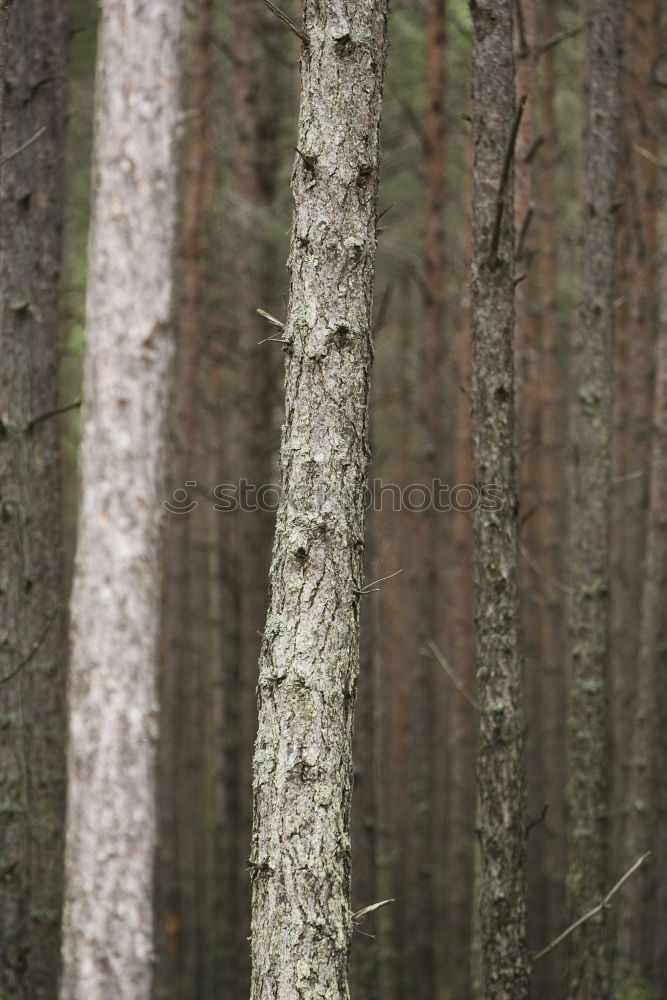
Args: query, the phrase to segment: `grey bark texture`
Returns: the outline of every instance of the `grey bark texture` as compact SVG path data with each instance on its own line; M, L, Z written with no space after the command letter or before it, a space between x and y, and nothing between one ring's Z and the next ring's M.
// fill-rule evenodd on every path
M480 806L481 878L480 920L486 999L520 1000L528 995L529 976L526 936L526 841L524 817L523 725L518 637L516 461L515 457L513 336L514 320L514 226L512 169L507 172L515 122L512 0L470 0L474 34L473 71L474 170L473 183L472 352L473 467L476 484L494 484L501 489L502 507L496 511L477 509L474 520L474 575L477 677L480 724L477 774Z
M173 341L169 331L175 183L174 138L178 106L178 75L181 4L159 0L143 6L108 0L102 5L96 82L97 96L92 213L87 297L79 527L71 609L66 886L61 1000L146 1000L150 991L152 958L152 872L155 841L156 639L158 617L160 505L168 373Z
M69 3L25 0L0 6L0 31L8 31L5 60L0 67L0 87L4 100L4 127L0 152L3 157L0 214L0 550L0 991L3 1000L54 1000L59 969L65 779L64 759L66 624L60 517L60 469L58 408L59 288L64 192L63 178ZM15 156L11 155L43 128L37 140Z
M372 347L370 330L375 252L380 117L386 42L387 2L366 0L351 4L305 0L303 22L310 43L302 49L298 153L293 173L294 215L289 268L292 280L286 329L286 403L281 452L283 496L278 513L270 580L270 604L262 646L258 694L259 722L254 761L255 804L251 866L253 882L252 945L252 999L348 998L347 969L352 923L350 907L350 807L352 718L359 661L359 616L364 536L363 493L368 459L367 406Z
M571 917L576 919L607 892L609 760L608 632L609 622L611 443L613 363L613 308L615 267L616 197L619 151L620 71L623 17L622 0L589 0L585 8L588 26L584 57L586 111L583 128L583 186L581 208L582 258L581 263L581 306L572 339L572 395L570 406L571 493L569 555L572 589L569 610L571 677L568 722L568 887ZM573 938L568 997L600 1000L608 995L607 931L602 915L586 922Z

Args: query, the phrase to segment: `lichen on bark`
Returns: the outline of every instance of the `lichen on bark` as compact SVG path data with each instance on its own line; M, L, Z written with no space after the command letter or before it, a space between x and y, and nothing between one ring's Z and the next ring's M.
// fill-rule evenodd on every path
M251 868L253 884L252 947L252 998L346 998L348 956L352 924L349 896L350 866L349 822L352 718L359 661L358 639L364 530L363 493L368 459L367 406L372 349L370 328L375 251L380 111L385 58L387 3L363 0L354 5L306 0L303 23L309 42L301 56L301 101L296 158L293 175L294 213L290 257L290 301L285 329L286 397L281 453L283 496L278 513L270 579L270 602L262 645L258 691L259 721L254 761L254 817Z

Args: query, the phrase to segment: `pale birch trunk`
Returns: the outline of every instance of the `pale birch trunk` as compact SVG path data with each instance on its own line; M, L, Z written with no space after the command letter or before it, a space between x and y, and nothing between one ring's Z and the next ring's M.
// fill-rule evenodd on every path
M502 507L496 511L477 509L474 519L474 562L476 653L480 726L477 774L480 806L481 878L480 920L486 1000L522 1000L527 997L529 976L526 937L526 840L524 816L523 724L518 636L517 567L517 515L514 398L513 334L514 324L514 249L513 178L510 163L515 112L512 0L470 0L474 32L473 79L474 144L472 302L472 383L473 467L476 484L494 484L501 489Z
M120 0L106 0L102 7L96 84L97 94L93 209L89 253L79 527L72 606L69 694L68 802L62 1000L145 1000L150 994L152 955L152 872L155 841L156 637L158 616L160 503L168 372L172 346L169 329L175 181L174 138L178 104L178 68L181 4L162 0L139 6Z
M359 660L358 640L364 531L363 492L368 459L367 408L372 345L370 328L376 235L379 127L386 38L387 0L362 0L344 10L334 0L305 0L303 25L310 43L303 48L300 122L293 182L295 205L290 259L291 291L286 330L286 411L281 453L284 494L278 514L270 581L271 595L260 660L259 723L254 762L255 807L251 867L253 882L252 949L252 999L312 997L348 998L347 970L352 922L350 907L350 804L352 719Z

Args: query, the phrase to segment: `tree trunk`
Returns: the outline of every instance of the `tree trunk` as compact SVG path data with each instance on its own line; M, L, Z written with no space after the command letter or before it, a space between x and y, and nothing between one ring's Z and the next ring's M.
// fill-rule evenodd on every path
M432 504L412 515L414 522L410 541L417 559L416 582L416 627L411 645L412 670L409 687L407 832L405 876L406 887L405 916L409 931L405 937L404 988L415 1000L431 1000L435 986L434 861L436 849L434 815L436 710L433 660L426 643L437 641L438 567L438 520L442 518ZM428 0L426 11L426 110L424 140L425 155L424 172L425 198L424 227L424 312L419 356L420 386L417 411L417 466L420 484L429 490L438 474L441 416L441 395L445 294L444 223L445 168L445 0Z
M579 916L603 897L607 887L609 761L608 646L610 563L609 539L610 519L613 323L616 211L615 201L619 150L619 81L623 18L621 0L589 0L586 7L587 29L584 55L587 104L583 129L583 186L581 210L582 255L580 312L572 340L572 393L570 418L571 480L569 556L572 586L569 617L572 666L568 728L568 804L569 808L568 879L571 917ZM588 921L574 937L568 997L598 1000L608 995L607 931L602 916Z
M543 927L545 936L537 943L540 948L561 930L565 911L564 885L565 859L564 775L565 771L565 661L562 539L564 535L563 441L564 411L559 369L558 276L558 211L556 185L558 142L556 111L556 71L557 47L552 47L542 55L539 67L543 70L541 111L544 139L539 179L540 291L541 367L539 393L540 422L536 561L540 568L539 645L541 662L540 715L536 723L542 727L543 773L542 803L549 803L543 821L531 836L540 836L543 847L541 854L542 887L538 904L544 911ZM534 995L561 996L563 991L563 962L556 950L543 958L536 967L532 984ZM545 43L554 38L558 31L556 4L544 4L542 15L541 38Z
M130 10L121 0L107 0L102 10L96 84L95 188L89 256L81 459L81 498L75 575L72 598L68 773L69 778L62 1000L116 1000L121 995L143 1000L149 996L152 970L152 875L155 828L156 655L159 593L159 538L168 371L171 354L170 319L175 177L174 138L178 105L180 5L162 0Z
M452 999L471 996L471 942L473 911L473 843L476 805L475 774L477 715L469 700L458 692L451 692L448 709L449 800L447 804L448 832L447 884L448 888L445 948L448 989ZM472 692L474 688L472 566L472 523L468 513L458 511L452 514L450 574L450 591L447 603L450 615L447 630L449 661L466 690ZM453 437L454 484L472 483L470 403L471 348L470 341L470 288L465 287L456 337L456 419ZM466 207L464 250L465 273L469 272L472 256L472 221L470 214L472 179L473 142L470 135L465 143L466 189L464 201Z
M477 775L480 796L481 882L481 928L486 999L521 1000L528 995L529 976L526 935L523 739L516 574L517 532L513 341L514 313L514 238L512 156L515 115L512 1L471 0L474 36L473 79L474 163L472 297L472 400L474 477L478 487L493 483L502 502L497 511L478 506L474 519L474 567L476 650L480 729Z
M256 0L239 0L235 6L234 117L236 144L235 167L238 196L236 274L238 282L237 312L239 381L237 475L255 489L270 483L276 434L272 423L275 405L272 378L276 347L261 343L272 331L256 311L258 307L277 312L271 299L277 268L270 235L277 170L276 129L280 116L280 70L266 46L271 40L288 44L284 26ZM267 578L270 562L274 516L256 503L256 493L248 493L248 508L239 510L238 536L239 642L237 830L235 945L232 957L239 982L247 983L250 974L249 937L251 888L247 868L252 826L252 748L257 726L256 695L260 638L267 608Z
M169 515L165 529L163 597L160 636L160 738L158 744L158 852L156 870L156 950L155 995L160 998L201 995L205 956L204 910L212 880L207 878L204 849L206 817L204 797L205 761L202 734L210 692L205 688L210 633L204 587L207 554L200 540L206 514L202 509L185 513L181 508L202 494L207 477L199 444L201 418L200 363L204 343L205 295L204 212L211 187L210 113L212 0L197 0L191 45L189 104L194 113L188 135L185 156L181 255L182 285L176 313L176 360L171 400L168 466L171 489L186 489L188 500ZM185 488L187 481L198 483L196 487Z
M621 167L619 185L618 287L616 313L614 447L614 488L612 496L611 661L611 695L613 703L613 729L616 746L628 746L633 737L636 677L627 664L638 662L639 628L647 521L653 387L654 344L657 325L658 142L659 134L658 90L655 74L661 50L659 14L661 5L654 0L629 0L626 4L622 88ZM617 820L612 848L614 870L626 862L625 822L632 822L627 813L632 794L629 784L631 764L626 754L617 754L614 759L612 811ZM626 932L641 916L620 905L614 911L623 930L621 946L627 959L630 942Z
M347 969L351 930L349 830L352 717L358 669L358 627L363 549L363 490L367 466L367 400L372 349L370 330L374 265L380 110L385 57L387 3L361 0L345 14L335 2L321 0L304 6L304 28L309 41L302 51L302 87L297 158L293 178L295 208L290 259L291 289L286 327L286 402L282 446L283 495L278 514L270 581L271 595L260 660L258 733L254 761L255 806L251 868L253 880L252 998L260 1000L299 993L337 998L348 998Z
M664 627L667 554L667 299L663 277L661 312L655 349L655 385L648 484L648 511L644 557L640 567L642 580L640 613L637 643L636 692L628 755L627 818L623 841L623 863L627 867L639 854L651 849L653 857L626 886L619 912L619 985L645 987L652 980L658 992L664 981L658 969L653 969L655 928L660 915L657 909L658 885L661 880L659 843L661 838L660 794L665 762L660 736L665 662ZM639 353L640 370L635 373L635 394L641 389L643 372L643 394L648 396L645 346L653 344L650 292L655 289L654 275L657 221L655 217L655 165L636 164L638 205L633 206L637 237L634 262L645 282L634 283L636 316L632 331L644 341ZM655 86L651 77L658 54L656 45L660 25L658 5L653 1L631 6L632 30L631 37L644 57L643 63L635 54L632 93L637 114L647 101L646 88ZM655 136L646 134L636 137L655 156ZM655 96L648 98L649 107L655 111ZM640 443L635 432L635 447Z
M54 1000L60 965L60 929L65 783L64 729L65 717L66 617L60 518L61 491L58 408L59 286L64 198L64 164L69 4L25 0L0 6L0 44L6 56L0 64L0 88L5 105L0 110L0 156L10 157L0 168L2 175L0 215L0 355L0 484L0 619L3 633L0 642L0 993L7 1000ZM16 156L10 155L41 131L39 138Z

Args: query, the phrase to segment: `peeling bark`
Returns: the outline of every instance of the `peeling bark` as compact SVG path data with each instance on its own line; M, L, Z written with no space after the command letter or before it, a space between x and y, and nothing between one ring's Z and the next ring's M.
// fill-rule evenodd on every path
M512 0L470 0L474 34L473 79L474 176L473 185L472 346L473 471L477 485L494 484L502 490L502 509L474 511L474 564L476 655L480 727L477 773L480 799L481 883L480 914L486 1000L520 1000L528 996L529 976L526 936L526 840L524 816L523 726L518 634L517 571L517 516L513 345L514 313L514 265L513 170L509 169L504 186L503 179L512 151L515 110Z
M348 998L347 969L351 930L349 820L352 719L359 660L358 638L364 530L363 493L368 460L367 405L372 348L370 331L375 248L379 129L386 40L387 2L361 0L344 12L339 3L306 0L303 25L310 42L303 50L298 152L293 174L294 216L289 269L292 275L286 328L286 401L281 453L283 496L278 513L270 580L271 595L260 660L259 724L254 761L255 806L251 866L253 882L252 949L252 1000L299 997Z
M82 425L80 518L71 611L66 889L61 1000L147 1000L152 974L152 879L155 826L156 655L159 588L159 538L168 369L172 351L170 322L175 173L174 140L177 114L181 5L167 0L129 6L122 0L106 0L103 6L98 50L94 190L89 257Z

